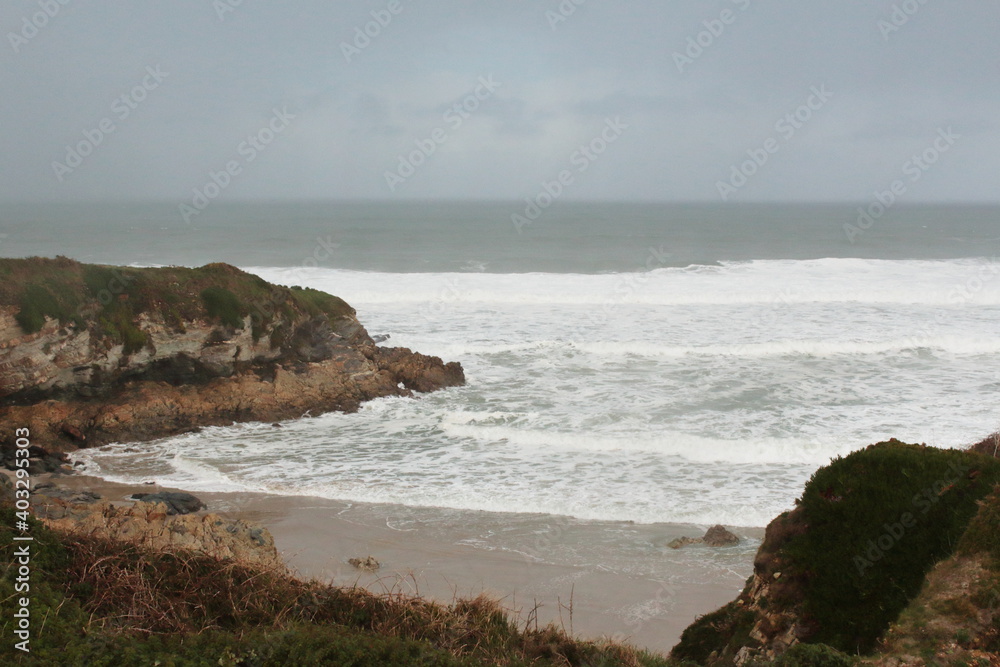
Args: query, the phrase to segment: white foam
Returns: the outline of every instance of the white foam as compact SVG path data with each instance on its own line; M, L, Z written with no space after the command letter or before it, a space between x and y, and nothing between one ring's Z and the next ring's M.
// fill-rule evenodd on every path
M657 270L646 274L391 274L322 269L257 269L268 280L323 289L347 299L371 332L393 334L389 343L463 362L469 385L412 399L389 398L366 403L359 412L287 422L280 430L263 424L216 428L162 442L79 452L88 472L130 483L147 479L196 490L255 490L283 494L308 494L345 500L506 512L561 514L589 519L761 526L791 505L814 470L834 457L889 437L948 446L974 441L999 427L1000 393L992 360L1000 350L1000 283L989 260L923 261L818 260L802 262L769 261Z
M527 352L545 354L555 351L574 350L597 356L620 356L627 355L655 357L714 356L750 357L866 355L899 353L924 349L959 355L989 355L1000 353L1000 338L952 336L912 336L912 337L873 341L781 340L768 342L721 345L690 345L674 346L642 341L602 342L588 342L545 340L528 343L496 344L478 344L454 343L438 348L434 353L448 356L491 355Z
M636 304L653 305L838 303L960 305L970 303L1000 305L1000 261L963 259L935 261L903 260L820 259L803 261L773 260L725 263L717 267L663 268L644 273L586 274L552 274L426 273L398 274L314 268L249 268L245 269L278 284L304 284L335 293L353 305L384 304L410 302L436 304L439 309L455 303L546 305L583 305Z

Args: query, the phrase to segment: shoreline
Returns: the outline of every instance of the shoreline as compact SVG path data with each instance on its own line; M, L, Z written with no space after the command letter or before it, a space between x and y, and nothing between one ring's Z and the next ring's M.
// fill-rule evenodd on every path
M676 550L664 546L674 537L701 535L704 530L692 525L581 521L567 517L466 511L346 502L306 496L281 496L251 492L195 492L211 512L260 524L269 531L283 560L298 577L327 581L340 586L359 586L375 592L418 595L444 603L485 593L501 600L503 605L517 613L521 623L558 624L582 639L610 638L666 654L696 617L715 610L738 595L751 571L753 556L763 536L763 528L732 528L744 541L737 547L712 549L698 545ZM65 487L93 491L111 501L123 501L130 493L182 489L151 484L123 484L81 474L34 476L35 484L48 480ZM373 556L383 565L376 573L367 573L347 564L347 559Z

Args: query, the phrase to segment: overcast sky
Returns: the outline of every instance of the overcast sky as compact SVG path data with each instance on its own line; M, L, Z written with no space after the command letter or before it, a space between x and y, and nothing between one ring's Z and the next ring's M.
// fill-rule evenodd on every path
M184 201L217 179L228 198L459 198L518 199L535 194L567 173L566 198L580 199L747 201L868 200L901 179L909 201L997 201L1000 196L1000 4L993 0L700 1L548 0L352 0L172 0L168 2L98 2L94 0L7 0L0 9L0 92L0 200L149 199Z

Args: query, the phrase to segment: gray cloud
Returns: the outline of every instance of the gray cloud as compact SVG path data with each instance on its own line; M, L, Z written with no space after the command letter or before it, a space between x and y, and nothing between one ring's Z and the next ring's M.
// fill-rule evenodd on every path
M53 2L15 0L0 7L0 87L5 91L0 116L0 198L7 200L145 199L180 200L239 155L242 142L264 131L275 110L288 109L296 118L232 180L226 198L518 198L535 192L601 131L605 119L620 117L630 128L583 173L568 198L718 200L717 182L775 133L775 123L804 104L813 86L826 85L834 94L732 198L736 200L866 200L946 126L963 136L910 193L912 200L997 200L996 174L1000 172L1000 88L1000 48L994 34L1000 5L982 0L963 3L846 0L836 3L766 3L754 0L632 2L587 0L563 18L558 0L458 2L402 0L392 15L389 0L338 3L247 0L220 18L212 1L130 2L128 8L87 0L71 0L36 30L23 27ZM394 193L387 188L384 174L440 127L447 138ZM456 126L445 120L446 111L475 91L479 78L492 76L502 85ZM107 118L115 127L60 181L52 163L67 161L67 149L89 141ZM157 65L169 74L138 101L128 96ZM888 33L895 8L920 8ZM691 61L678 68L678 52ZM377 36L354 40L366 29ZM122 118L122 94L130 114Z

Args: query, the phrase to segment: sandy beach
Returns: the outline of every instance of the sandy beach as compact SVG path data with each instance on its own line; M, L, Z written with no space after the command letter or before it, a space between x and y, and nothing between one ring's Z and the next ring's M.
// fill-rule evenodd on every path
M211 511L260 523L272 533L277 547L291 568L304 578L316 578L345 586L358 585L373 591L423 595L443 602L484 593L502 599L506 606L518 612L523 622L558 623L582 638L610 637L667 653L691 621L733 599L751 572L753 556L764 531L758 528L733 528L743 541L740 546L720 550L697 545L674 551L665 544L681 535L700 536L705 528L687 525L586 522L545 515L506 514L350 503L318 498L247 493L197 493ZM93 490L109 500L122 500L134 491L175 490L155 485L130 486L81 475L55 477L57 484ZM372 555L383 565L377 573L365 573L348 564L348 559Z

